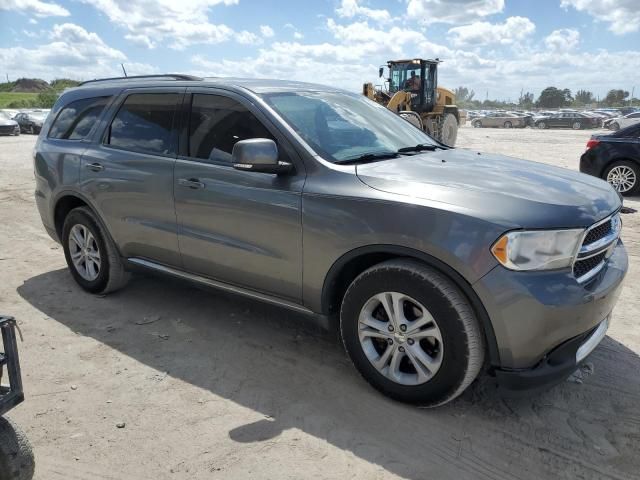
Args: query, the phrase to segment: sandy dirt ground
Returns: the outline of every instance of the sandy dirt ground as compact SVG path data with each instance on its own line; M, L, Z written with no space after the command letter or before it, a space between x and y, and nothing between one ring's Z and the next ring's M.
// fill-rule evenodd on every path
M640 213L625 215L623 235L630 255L630 271L607 338L590 357L588 368L550 391L517 399L501 397L488 379L478 383L452 404L435 410L421 410L390 401L367 386L350 365L335 335L319 332L304 318L277 308L158 277L136 276L125 290L104 298L83 293L68 274L61 248L44 233L34 202L31 154L34 136L0 137L0 312L18 317L25 341L20 344L27 401L9 415L25 429L36 451L38 480L111 479L368 479L628 479L640 477L640 256ZM462 128L458 145L486 152L497 152L576 169L590 131L501 130ZM625 203L640 210L640 196Z

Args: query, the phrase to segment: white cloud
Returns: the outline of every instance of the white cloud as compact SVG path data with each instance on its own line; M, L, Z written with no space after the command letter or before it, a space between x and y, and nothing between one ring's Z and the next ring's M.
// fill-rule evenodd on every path
M80 26L70 23L55 25L47 35L48 39L41 44L28 48L20 47L0 48L0 63L5 71L13 78L24 77L37 77L50 80L55 78L66 77L78 79L86 79L98 77L120 75L120 63L126 63L128 74L149 73L155 69L150 65L138 63L128 63L126 55L122 52L109 46L95 33L89 32Z
M260 27L260 31L263 37L268 38L272 38L275 34L274 30L269 26L267 25L261 25Z
M423 23L465 23L474 21L481 18L501 12L504 8L504 0L408 0L407 13L407 17Z
M298 31L295 31L293 34L293 35L296 40L300 40L300 39L304 38L304 35Z
M524 39L535 32L535 24L527 18L518 16L507 18L504 23L493 24L488 22L477 22L467 25L451 28L448 32L454 45L477 45L498 44L507 45Z
M639 31L640 29L640 3L636 0L562 0L561 6L566 8L572 7L580 11L583 11L594 17L595 21L603 21L609 23L609 30L618 35Z
M156 48L156 43L151 40L147 35L141 35L127 34L123 37L127 40L136 45L150 49Z
M358 16L362 16L381 23L387 22L391 20L391 16L388 10L380 9L373 9L366 7L364 7L359 4L359 0L342 0L340 7L336 9L336 13L341 17L346 18L352 18Z
M69 16L70 12L63 7L55 3L52 3L39 0L3 0L0 3L0 10L9 10L32 14L39 17L58 16Z
M152 44L157 44L166 40L171 48L181 50L195 44L214 44L230 41L235 41L245 44L261 44L260 38L253 33L246 31L235 31L231 28L223 24L216 24L209 21L209 13L212 7L219 5L232 5L237 4L239 0L185 0L176 2L175 0L82 0L98 9L113 23L126 29L134 36L134 41L141 42L144 35Z
M544 39L544 43L549 49L557 51L566 51L574 49L579 43L580 39L580 35L578 31L573 29L558 29L560 30L555 30Z

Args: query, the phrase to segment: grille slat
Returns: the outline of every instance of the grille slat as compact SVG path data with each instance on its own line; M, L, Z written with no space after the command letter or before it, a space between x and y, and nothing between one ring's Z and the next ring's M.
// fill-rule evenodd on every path
M602 252L594 256L583 260L576 261L573 268L574 277L579 278L583 276L598 266L605 258L606 252Z
M612 221L610 220L600 225L599 225L588 232L583 242L583 246L588 245L597 241L605 237L612 232Z

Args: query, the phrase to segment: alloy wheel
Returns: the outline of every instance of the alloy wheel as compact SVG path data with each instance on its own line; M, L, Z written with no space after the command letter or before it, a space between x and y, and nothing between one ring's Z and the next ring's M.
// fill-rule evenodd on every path
M101 267L101 256L97 241L88 228L81 224L76 224L71 228L68 239L69 251L72 261L76 270L81 277L88 281L93 281L98 277Z
M394 382L403 385L418 385L428 382L437 372L442 364L443 354L443 342L440 330L435 320L426 307L414 299L404 294L396 292L384 292L373 296L362 307L358 321L358 333L361 346L369 361L379 373Z
M636 174L631 167L623 165L619 165L614 167L608 172L606 180L613 186L615 190L621 193L625 193L630 191L635 187L637 180Z

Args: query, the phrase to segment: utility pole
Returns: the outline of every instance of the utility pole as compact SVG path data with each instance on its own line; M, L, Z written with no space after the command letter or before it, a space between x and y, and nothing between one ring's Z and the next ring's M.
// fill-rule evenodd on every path
M633 97L634 99L635 86L633 86L632 89L630 100L630 105L633 106Z

